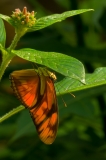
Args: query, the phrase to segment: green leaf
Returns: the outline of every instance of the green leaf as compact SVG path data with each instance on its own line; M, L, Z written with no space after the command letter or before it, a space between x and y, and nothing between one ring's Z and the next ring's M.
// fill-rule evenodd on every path
M106 84L106 67L102 67L104 68L98 68L93 72L95 73L90 74L86 74L85 77L86 84L83 84L79 81L69 77L65 78L61 81L55 84L56 88L56 91L57 95L64 94L77 91L90 88Z
M36 21L35 26L32 26L31 29L30 27L28 31L32 31L39 30L46 27L51 25L57 22L60 22L65 19L69 17L83 13L89 11L93 11L93 9L83 9L79 10L67 11L61 14L55 14L48 16L40 18Z
M14 53L18 56L29 61L37 63L48 67L62 74L63 75L70 77L71 77L80 81L83 83L85 83L85 73L84 68L82 63L76 59L70 56L65 55L60 53L52 52L37 51L37 50L25 48L25 49L11 51Z
M5 47L6 35L4 24L1 18L0 19L0 44L4 47Z
M4 19L6 21L11 24L10 21L11 23L11 18L8 16L1 14L0 13L0 18Z
M60 22L65 19L69 17L83 13L89 11L93 11L93 9L82 9L80 10L76 10L63 12L62 14L55 14L48 16L37 19L35 25L27 28L29 32L42 29L53 24L57 22ZM5 20L10 24L13 26L14 26L14 24L12 18L8 16L0 14L0 18L1 18Z

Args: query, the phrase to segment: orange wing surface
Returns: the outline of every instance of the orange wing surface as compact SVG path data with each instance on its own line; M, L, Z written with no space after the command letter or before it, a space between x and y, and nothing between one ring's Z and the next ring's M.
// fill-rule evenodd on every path
M28 108L35 125L39 136L41 140L42 141L46 144L52 144L55 139L57 131L58 125L58 114L57 101L55 89L54 85L54 81L56 78L56 76L52 73L44 68L40 68L37 70L25 70L15 71L12 73L10 75L11 84L14 92L17 97L26 108Z

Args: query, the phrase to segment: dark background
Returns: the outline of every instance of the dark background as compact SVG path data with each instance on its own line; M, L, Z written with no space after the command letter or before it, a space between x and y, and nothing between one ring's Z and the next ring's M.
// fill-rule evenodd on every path
M106 87L105 85L82 91L74 93L76 97L75 99L69 94L58 98L59 116L60 122L57 136L55 142L51 145L46 145L41 142L37 136L36 131L29 114L27 110L24 110L8 119L1 124L0 125L0 159L3 160L36 160L34 159L41 160L71 160L106 160ZM69 10L86 9L91 8L95 10L94 12L89 12L66 19L66 20L41 30L31 33L27 33L20 41L17 47L17 49L25 47L34 48L38 50L60 52L74 57L80 60L84 65L87 73L91 73L97 68L106 66L106 0L36 0L20 0L16 1L12 0L0 0L0 13L10 16L15 9L15 8L19 8L22 10L25 5L29 11L34 10L37 14L37 18L48 15L57 13L61 13ZM17 69L32 68L31 63L16 57L9 66L6 71L1 82L0 87L0 117L21 104L14 95L10 87L9 74L13 71ZM6 47L9 46L14 36L14 29L9 25L5 22L7 38ZM62 100L63 98L67 106L65 108ZM61 78L57 75L58 80Z

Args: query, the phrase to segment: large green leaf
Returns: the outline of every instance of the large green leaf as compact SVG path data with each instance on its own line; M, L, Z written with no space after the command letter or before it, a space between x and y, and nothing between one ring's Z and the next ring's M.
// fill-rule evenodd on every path
M57 22L60 22L65 19L69 17L83 13L89 11L93 11L93 9L83 9L79 10L67 11L61 14L55 14L48 16L37 19L35 25L30 27L27 27L28 31L32 32L31 31L39 30L46 27L51 25ZM13 26L15 26L15 22L12 20L13 19L5 15L0 14L0 18L4 19L5 20Z
M65 78L61 81L55 84L57 93L57 95L64 94L72 92L79 91L81 90L90 88L106 84L106 67L102 67L104 68L98 68L93 72L95 73L90 74L86 74L85 76L86 84L83 84L79 81L69 77Z
M76 59L70 56L65 55L60 53L52 52L48 52L40 51L32 49L30 49L26 48L26 49L17 50L11 51L20 57L29 61L37 63L48 67L62 74L63 75L70 77L71 77L80 81L84 83L85 83L85 73L84 68L82 63Z
M6 34L4 24L1 18L0 19L0 43L4 48L6 39Z
M51 25L57 22L60 22L65 19L69 17L83 13L89 11L93 11L93 9L80 9L82 10L78 10L68 11L61 14L55 14L48 16L40 18L37 20L35 26L32 26L30 29L29 27L29 31L33 31L41 29Z

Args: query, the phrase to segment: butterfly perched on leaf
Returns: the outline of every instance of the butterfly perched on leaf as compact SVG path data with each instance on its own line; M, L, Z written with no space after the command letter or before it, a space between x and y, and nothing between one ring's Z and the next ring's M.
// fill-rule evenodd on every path
M10 74L11 85L14 92L17 97L26 108L28 108L32 118L35 125L40 139L46 144L52 144L55 139L57 131L58 125L58 114L57 101L55 89L54 84L54 80L56 80L56 75L44 68L39 67L38 70L31 69L15 71Z

